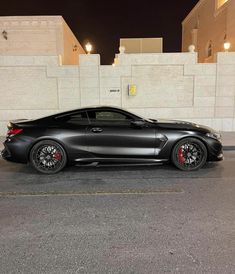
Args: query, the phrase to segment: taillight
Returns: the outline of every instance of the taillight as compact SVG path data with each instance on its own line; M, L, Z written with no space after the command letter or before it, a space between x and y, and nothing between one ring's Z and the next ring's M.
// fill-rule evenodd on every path
M7 135L11 137L16 135L22 132L23 130L24 129L17 128L13 128L9 130L8 129Z

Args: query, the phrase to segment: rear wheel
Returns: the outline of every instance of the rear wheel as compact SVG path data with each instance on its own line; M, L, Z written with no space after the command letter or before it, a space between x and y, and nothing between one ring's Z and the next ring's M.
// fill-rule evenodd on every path
M44 140L35 144L30 153L30 162L36 170L42 173L49 174L54 174L60 171L65 167L67 160L66 152L65 151L63 147L58 143L54 141L50 140Z
M174 148L172 152L172 161L175 166L180 169L184 171L192 171L197 170L204 166L206 162L207 158L207 150L205 146L200 140L193 138L185 138L177 143Z

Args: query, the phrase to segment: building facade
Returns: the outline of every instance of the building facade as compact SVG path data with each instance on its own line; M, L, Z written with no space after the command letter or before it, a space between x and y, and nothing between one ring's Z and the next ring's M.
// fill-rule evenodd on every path
M125 49L125 53L162 53L163 45L163 39L161 38L121 38L120 41L120 47L124 47Z
M207 62L216 62L217 52L225 51L224 47L224 43L230 43L229 51L235 51L235 0L200 0L198 3L184 20L182 23L182 51L184 52L188 51L188 47L191 45L195 45L195 49L198 53L198 60L200 63Z
M78 64L79 54L85 53L82 47L73 33L62 17L63 16L11 16L9 17L0 17L0 55L9 56L58 56L61 64L67 65L70 64Z

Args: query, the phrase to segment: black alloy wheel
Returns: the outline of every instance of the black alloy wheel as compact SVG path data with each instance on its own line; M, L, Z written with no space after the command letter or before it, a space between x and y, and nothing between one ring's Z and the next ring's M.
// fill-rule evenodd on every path
M207 149L203 143L199 140L195 138L185 138L177 143L174 148L172 152L172 161L175 166L180 169L184 171L192 171L197 170L204 166L207 160Z
M61 145L54 141L48 140L44 140L35 144L30 153L30 162L36 170L42 173L49 174L54 174L62 170L65 166L67 162L67 158L66 153L64 149Z

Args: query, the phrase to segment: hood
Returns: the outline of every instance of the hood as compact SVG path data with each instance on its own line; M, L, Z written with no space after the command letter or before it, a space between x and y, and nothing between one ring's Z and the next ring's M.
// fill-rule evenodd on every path
M201 125L198 124L185 121L171 120L160 119L155 122L159 127L163 128L174 129L191 130L207 133L212 132L214 132L214 130L209 127Z

